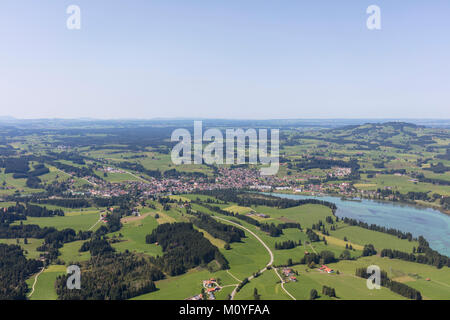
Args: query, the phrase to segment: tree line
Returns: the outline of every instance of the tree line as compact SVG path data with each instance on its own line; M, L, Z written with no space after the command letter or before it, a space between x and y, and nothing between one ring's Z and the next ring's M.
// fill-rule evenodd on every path
M228 262L218 249L205 238L202 233L194 229L192 223L168 223L159 225L152 233L146 236L146 243L151 244L158 244L164 253L161 257L151 258L153 263L172 276L178 275L184 273L189 269L201 265L205 266L209 263L214 260L218 262L222 269L228 269Z
M393 292L401 295L409 299L418 300L422 300L421 292L403 283L400 283L389 279L386 271L381 270L380 276L381 276L380 282L381 286L387 287ZM372 275L367 272L367 268L356 268L355 275L362 278L367 279Z
M277 250L281 250L290 249L294 248L298 246L301 246L301 240L300 240L297 242L291 240L287 240L280 243L276 242L275 243L275 249Z
M198 192L202 194L214 197L225 202L233 202L240 206L244 206L251 207L252 205L256 206L260 205L264 206L275 207L282 209L308 204L318 204L326 206L333 210L333 214L337 208L335 204L330 202L317 199L305 199L297 200L259 194L257 193L245 192L235 189L223 189L221 190L203 190Z
M228 243L239 242L245 237L245 232L239 228L229 225L221 223L217 221L209 215L198 211L194 211L188 208L185 212L196 217L190 220L197 227L204 230L210 234L214 237L222 240Z
M115 253L111 250L95 251L90 252L94 254L89 261L81 263L80 268L82 272L80 290L69 290L66 285L69 275L63 275L58 277L55 283L58 299L63 300L126 300L144 294L158 290L154 282L164 278L164 273L147 258L135 255L129 252L121 253Z
M387 228L383 226L379 226L375 224L370 224L354 219L345 217L341 219L344 223L345 223L352 226L358 226L369 230L376 231L389 234L396 236L401 239L406 239L409 241L417 240L418 239L414 238L410 232L403 232L397 229L391 228Z
M26 259L23 253L23 249L17 245L12 245L0 244L0 300L24 300L28 291L28 287L25 281L28 278L33 274L37 273L43 266L43 262L32 259Z
M438 268L441 268L445 266L450 267L450 258L449 258L430 248L428 243L423 237L419 237L419 246L413 249L413 253L401 252L403 251L388 249L384 249L380 252L382 257L387 257L391 259L397 259L424 264L432 265Z

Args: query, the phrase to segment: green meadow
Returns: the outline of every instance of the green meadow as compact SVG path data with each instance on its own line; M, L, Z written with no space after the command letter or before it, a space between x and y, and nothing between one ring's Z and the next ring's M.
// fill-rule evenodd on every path
M63 261L64 261L66 265L74 264L75 263L89 260L91 256L90 255L89 251L83 252L79 252L79 250L84 242L86 241L83 240L79 240L81 241L68 242L70 243L65 243L63 247L59 249L59 250L61 254L58 258Z
M213 277L220 280L220 285L229 285L237 283L233 278L228 275L226 271L220 271L212 273L205 269L196 268L182 275L161 280L156 282L157 291L146 294L133 298L133 300L182 300L201 293L202 285L202 280L207 280ZM228 289L227 293L233 291Z
M357 268L366 267L370 265L376 265L388 273L388 277L396 281L402 282L420 291L424 299L450 299L450 270L447 266L439 269L433 266L411 262L404 261L396 259L383 258L376 256L364 257L354 261L342 261L328 265L335 270L339 270L342 274L354 275Z
M115 249L121 252L127 250L131 252L143 253L151 256L162 255L161 247L154 244L145 244L145 236L149 234L159 225L155 218L148 214L148 215L140 219L133 220L128 222L122 219L123 226L120 231L111 234L108 236L112 237L116 236L121 241L111 244ZM124 237L118 237L120 233Z
M292 300L284 291L281 287L280 278L276 275L274 270L267 270L257 277L251 280L236 294L235 299L238 300L254 300L254 290L256 287L261 300Z
M339 222L339 225L336 231L330 231L330 235L343 240L345 236L349 242L355 243L361 245L369 244L373 244L375 248L381 250L381 249L390 248L408 252L412 252L414 247L418 247L418 242L399 239L398 237L384 233L379 232L366 229L356 226L350 226Z
M329 297L321 294L321 290L324 285L335 288L336 292L336 298L346 300L381 300L385 299L394 300L404 300L405 298L392 292L388 289L383 287L379 290L369 290L366 285L366 280L355 276L352 274L330 274L318 271L318 269L310 269L305 266L296 266L293 269L298 271L297 282L290 282L285 285L286 289L298 299L301 300L305 300L309 299L310 289L316 289L322 299L332 299Z
M241 280L260 270L266 266L270 259L269 253L267 251L256 238L246 232L246 238L242 239L242 242L230 243L231 248L230 250L220 249L220 250L228 261L230 268L230 272L239 279Z
M314 224L321 220L325 222L326 217L332 215L331 209L327 207L321 205L313 204L308 204L284 209L279 209L270 207L262 206L252 206L252 209L257 212L266 214L270 216L269 222L276 222L274 221L270 221L270 219L276 219L280 222L296 222L300 223L303 228L310 228Z
M66 212L65 216L43 217L27 217L27 220L23 221L23 224L36 224L42 227L53 227L59 230L67 228L71 228L76 231L83 230L89 230L99 219L100 211L96 210L87 210L85 211L78 211ZM101 225L99 223L91 230L94 230ZM20 224L17 221L13 224Z
M20 239L0 239L0 243L2 243L12 245L16 245L18 244L24 251L25 256L29 259L37 259L41 256L40 255L42 252L37 251L36 249L43 244L44 240L42 239L27 238L27 244L24 243L24 239L22 238L18 238ZM19 243L17 243L17 240L19 240Z
M57 300L57 295L56 290L54 286L57 276L66 274L66 267L59 265L52 265L47 268L39 275L35 285L35 289L33 293L28 299L35 300ZM30 289L29 294L31 293L31 289L35 279L34 275L26 281Z

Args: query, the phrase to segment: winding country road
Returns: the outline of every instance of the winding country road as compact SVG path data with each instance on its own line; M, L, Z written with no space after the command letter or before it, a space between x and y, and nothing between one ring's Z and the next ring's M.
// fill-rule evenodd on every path
M214 216L213 217L215 218L232 224L248 232L254 236L265 248L268 252L270 256L270 260L264 268L259 271L260 274L267 270L267 266L268 267L272 266L274 260L274 256L272 251L262 239L252 231L245 227L237 223L220 217ZM285 289L284 284L285 282L279 274L276 268L273 268L275 273L280 279L282 288L288 296L290 296L293 300L297 300ZM234 298L237 292L237 285L236 287L231 294L231 300L234 300ZM253 275L247 278L250 282L254 277Z

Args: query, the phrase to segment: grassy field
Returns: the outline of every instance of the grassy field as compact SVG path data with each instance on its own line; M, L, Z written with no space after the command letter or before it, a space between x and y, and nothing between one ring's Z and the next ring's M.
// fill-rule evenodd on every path
M366 179L362 181L358 188L364 190L375 190L378 188L392 187L393 190L397 190L402 193L406 193L410 191L419 192L436 192L446 196L450 195L450 186L439 185L435 185L430 183L423 183L425 182L417 183L413 182L411 176L398 176L387 174L381 174L370 179ZM433 175L434 178L445 179L445 175Z
M408 252L412 252L413 248L418 246L418 242L405 240L400 239L395 236L375 231L369 230L356 226L350 226L339 222L339 226L336 231L330 231L330 235L334 237L343 240L345 236L350 243L355 243L361 245L369 244L373 244L375 248L380 250L386 248L395 249Z
M285 285L286 289L299 300L309 300L311 289L316 289L321 299L332 299L329 297L321 294L322 287L325 285L330 287L335 288L337 298L347 300L378 300L383 299L396 300L398 299L403 300L404 298L392 292L386 288L382 288L379 290L369 290L366 285L366 280L357 277L350 273L346 274L330 274L316 270L318 269L310 269L305 266L298 266L293 268L294 270L298 271L297 282L290 282Z
M246 214L253 211L253 209L252 208L235 205L233 205L225 208L223 209L229 212L242 214Z
M65 243L63 247L59 249L59 250L61 254L58 258L64 261L66 265L70 265L75 263L78 262L85 261L89 260L91 256L90 255L89 251L83 252L79 252L79 250L85 241L81 240L80 241L76 241L68 243Z
M450 270L447 266L441 269L428 265L404 261L396 259L383 258L375 256L361 258L355 261L342 261L329 265L332 269L339 270L341 274L354 275L356 268L365 267L372 265L377 265L383 270L387 272L389 278L403 282L412 287L420 291L424 299L450 299ZM429 277L430 281L425 280Z
M4 169L0 169L0 185L2 185L4 181L6 183L5 188L11 188L9 189L0 189L0 196L3 195L11 195L17 192L21 194L27 194L43 192L45 190L41 189L33 189L26 187L26 180L28 180L24 178L20 179L14 179L13 177L13 173L4 174Z
M96 170L95 173L107 181L113 183L131 181L140 181L140 179L128 173L118 173L120 172L114 173L107 173L107 176L105 177L103 172L101 171Z
M39 239L29 238L27 239L28 243L24 245L24 240L25 239L21 238L19 239L19 244L24 251L25 256L29 259L37 259L41 256L39 255L43 252L36 251L36 248L42 245L44 241L43 239ZM16 239L0 239L0 243L8 244L10 245L14 245L18 244Z
M34 300L56 300L57 296L54 284L57 277L66 273L66 267L58 265L52 265L47 268L40 274L36 283L34 292L29 299ZM34 276L26 281L30 289L31 294L31 288L34 282Z
M252 206L252 209L260 213L268 214L270 217L270 219L277 219L279 223L282 222L299 222L303 228L310 228L314 224L321 220L325 223L325 218L332 215L331 209L327 207L321 205L313 204L308 204L284 209L279 209L270 207L262 206ZM268 220L271 222L276 222L272 221Z
M257 239L246 233L247 237L241 240L243 242L233 243L232 242L230 250L220 249L229 263L231 273L241 280L244 278L250 276L253 272L257 272L265 266L269 262L270 258L269 254Z
M284 291L281 287L280 280L273 270L267 270L258 277L253 279L247 284L236 294L235 299L238 300L254 300L254 289L257 288L261 300L292 300Z
M237 283L227 272L222 270L211 274L207 269L196 269L193 269L182 275L161 280L156 282L156 285L159 290L133 298L133 300L169 300L173 299L178 300L182 300L201 293L202 285L202 281L213 277L220 280L220 285L229 285ZM225 300L227 294L233 290L226 289L226 291L217 296L220 298L224 298Z
M425 299L439 299L446 298L450 289L450 274L447 269L439 270L430 266L396 260L383 259L375 256L351 261L342 261L328 266L340 271L340 275L323 273L302 265L293 267L299 272L298 282L288 282L285 288L298 299L309 299L309 292L313 288L319 292L319 299L332 299L320 294L323 284L336 289L337 298L353 300L362 299L404 299L386 288L379 290L368 290L364 279L357 278L354 274L355 268L375 264L389 272L389 276L397 281L401 281L421 291ZM284 264L290 258L297 262L306 252L318 252L325 250L332 251L336 257L344 250L346 243L351 243L356 250L351 252L352 257L360 257L363 244L372 243L378 249L391 247L410 252L418 244L386 234L338 223L339 229L331 232L331 236L327 237L328 245L318 241L306 246L307 237L305 233L297 229L285 229L280 237L271 237L254 226L240 220L214 213L218 216L237 221L257 234L274 251L274 264ZM145 238L160 222L188 221L188 216L174 204L169 211L160 211L159 204L157 210L141 208L141 217L129 217L122 219L123 228L109 237L122 235L121 242L114 243L113 247L120 251L128 250L153 256L162 254L161 247L145 244ZM217 299L226 299L238 281L225 271L211 273L204 269L197 268L181 276L171 277L157 282L158 291L137 297L134 299L183 299L199 293L201 289L201 281L211 277L218 277L226 287L215 295ZM231 243L231 250L225 250L223 241L214 238L204 230L199 230L215 245L219 248L229 262L231 274L241 280L264 267L269 260L269 253L254 236L246 232L247 237L239 243ZM255 211L269 214L271 222L295 221L307 226L330 215L329 209L318 205L305 205L300 207L280 209L258 206ZM262 299L290 299L282 289L278 277L270 269L246 285L236 296L237 300L253 300L253 291L256 287ZM65 270L57 270L53 267L43 272L40 276L32 299L52 299L56 296L52 285L58 274ZM60 249L61 253L60 259L68 263L90 259L89 252L82 253L78 252L83 240L66 244ZM287 240L302 241L302 246L287 250L275 250L275 243ZM80 218L91 211L79 212L75 211L62 218ZM194 205L195 209L200 209L204 212L211 212L202 206ZM31 252L33 248L30 243L27 247ZM154 218L156 212L160 215L159 219ZM347 242L343 241L344 236L348 238ZM44 218L35 218L42 222ZM235 206L234 210L243 208Z
M23 221L24 224L36 224L42 227L54 227L60 230L66 228L71 228L76 231L83 230L87 230L93 226L99 219L100 211L96 210L88 210L84 211L78 211L66 212L65 216L45 217L27 217L27 220ZM101 225L97 223L97 226L92 230L94 230ZM19 222L15 222L14 224L19 224Z
M121 252L128 250L131 252L143 253L151 256L162 255L161 247L154 244L145 244L145 236L151 233L158 225L158 221L148 213L147 213L135 220L132 220L127 222L122 219L123 226L121 230L109 235L119 237L119 233L123 235L120 242L112 244L115 249Z
M274 265L285 264L290 257L294 262L300 260L304 255L306 251L310 252L327 250L334 252L337 258L345 248L345 242L337 238L329 237L328 246L321 242L315 242L310 245L304 245L308 239L305 233L297 229L290 228L283 230L283 234L278 237L271 237L266 233L262 231L258 228L241 220L217 214L225 219L237 221L242 225L256 233L271 249L274 255ZM315 223L319 220L325 221L325 217L328 216L328 208L320 205L307 205L291 208L293 210L284 209L270 208L271 217L268 222L279 223L287 221L293 221L301 223L302 226ZM279 243L289 240L297 242L301 239L302 245L292 249L282 250L275 250L275 243ZM361 255L362 246L356 245L351 253L352 257L357 257ZM319 217L310 217L318 212ZM259 210L263 206L258 206ZM207 212L206 210L200 209L201 210Z

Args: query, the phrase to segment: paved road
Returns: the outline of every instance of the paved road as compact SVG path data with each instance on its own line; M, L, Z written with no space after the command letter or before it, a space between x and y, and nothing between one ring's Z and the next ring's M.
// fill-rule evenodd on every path
M270 260L266 266L266 267L260 270L259 273L262 273L267 270L267 267L272 266L274 260L274 256L272 251L271 250L262 240L259 236L257 236L254 232L243 226L239 224L229 220L220 217L214 216L216 218L220 220L225 221L234 225L235 225L240 228L243 229L251 234L265 247L268 252L270 256ZM282 278L278 273L278 272L275 267L274 269L273 267L275 273L277 274L281 281L281 286L284 291L294 300L296 300L284 287L284 282ZM231 294L231 300L234 300L234 296L236 295L237 291L237 287L236 287ZM249 281L253 279L254 277L253 275L248 278Z

